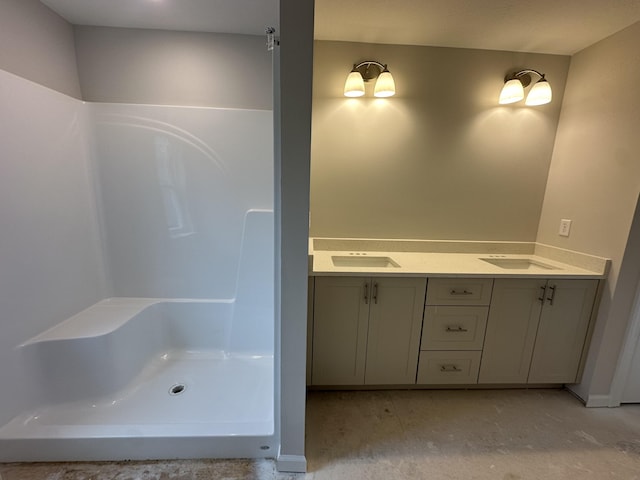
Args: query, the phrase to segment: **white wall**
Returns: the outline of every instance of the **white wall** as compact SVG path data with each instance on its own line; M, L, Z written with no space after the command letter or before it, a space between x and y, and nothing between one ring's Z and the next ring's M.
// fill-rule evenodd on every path
M77 72L73 28L69 23L45 6L38 0L1 0L0 5L0 69L10 72L66 94L80 99L80 87Z
M78 70L84 99L88 101L166 105L199 106L270 110L272 106L272 84L271 53L267 51L264 36L97 27L76 26L75 31L78 60Z
M0 70L0 156L2 164L0 179L0 308L0 386L0 425L5 423L16 413L29 405L29 392L25 392L21 376L22 363L13 347L103 298L106 292L97 220L97 213L90 168L85 109L82 102Z
M114 296L186 298L234 298L244 219L248 209L273 209L273 124L272 111L117 104L89 104L94 128L96 169L99 174L100 201L111 290Z
M576 54L572 58L537 237L538 242L612 258L612 270L606 285L582 384L576 390L584 398L608 395L611 381L626 328L640 268L637 261L639 246L627 244L640 189L640 137L637 132L640 121L640 90L633 87L634 79L640 78L640 57L637 52L640 41L640 22ZM561 218L573 219L570 237L556 235ZM622 261L626 248L627 258L636 260Z
M531 241L535 240L570 57L562 56L463 49L319 41L315 43L314 62L313 119L311 179L311 236ZM509 106L498 106L497 101L506 73L525 66L545 73L553 88L554 102L540 107L525 107L524 102ZM343 97L344 81L353 64L365 60L376 60L387 64L396 81L397 95L388 99L375 99L370 88L366 97L351 99Z

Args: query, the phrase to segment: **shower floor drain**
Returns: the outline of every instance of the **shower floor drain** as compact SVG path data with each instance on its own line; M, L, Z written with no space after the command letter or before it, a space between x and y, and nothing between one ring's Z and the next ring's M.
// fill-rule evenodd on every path
M186 385L181 383L177 383L179 384L174 384L169 390L169 394L172 395L179 395L183 393L186 389Z

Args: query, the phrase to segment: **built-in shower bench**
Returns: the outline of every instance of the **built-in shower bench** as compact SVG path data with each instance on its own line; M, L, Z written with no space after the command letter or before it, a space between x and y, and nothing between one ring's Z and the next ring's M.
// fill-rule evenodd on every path
M119 328L148 307L167 299L141 298L115 297L102 300L63 321L23 343L21 347L40 342L48 341L100 336L111 332Z

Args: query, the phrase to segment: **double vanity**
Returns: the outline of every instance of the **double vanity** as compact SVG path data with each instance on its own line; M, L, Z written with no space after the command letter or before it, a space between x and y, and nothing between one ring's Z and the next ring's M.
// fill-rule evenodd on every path
M609 263L606 259L532 243L408 241L397 240L311 239L310 248L308 383L313 387L363 388L396 387L434 388L454 385L461 386L553 385L579 382L587 350L601 284L607 273Z

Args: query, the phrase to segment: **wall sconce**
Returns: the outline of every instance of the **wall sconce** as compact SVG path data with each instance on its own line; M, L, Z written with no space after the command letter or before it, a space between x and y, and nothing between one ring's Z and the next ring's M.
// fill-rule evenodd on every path
M541 78L533 85L526 98L525 104L529 106L535 106L550 103L552 96L552 91L549 83L545 78L545 74L529 69L525 69L508 75L505 78L505 83L500 94L499 100L499 104L508 104L518 102L524 98L524 88L528 86L531 82L531 74L534 74Z
M375 61L365 61L358 64L354 64L353 68L349 74L345 83L344 90L344 95L348 97L359 97L365 95L365 89L364 82L368 82L377 78L374 89L374 97L389 97L395 95L395 83L393 78L387 67L388 66Z

